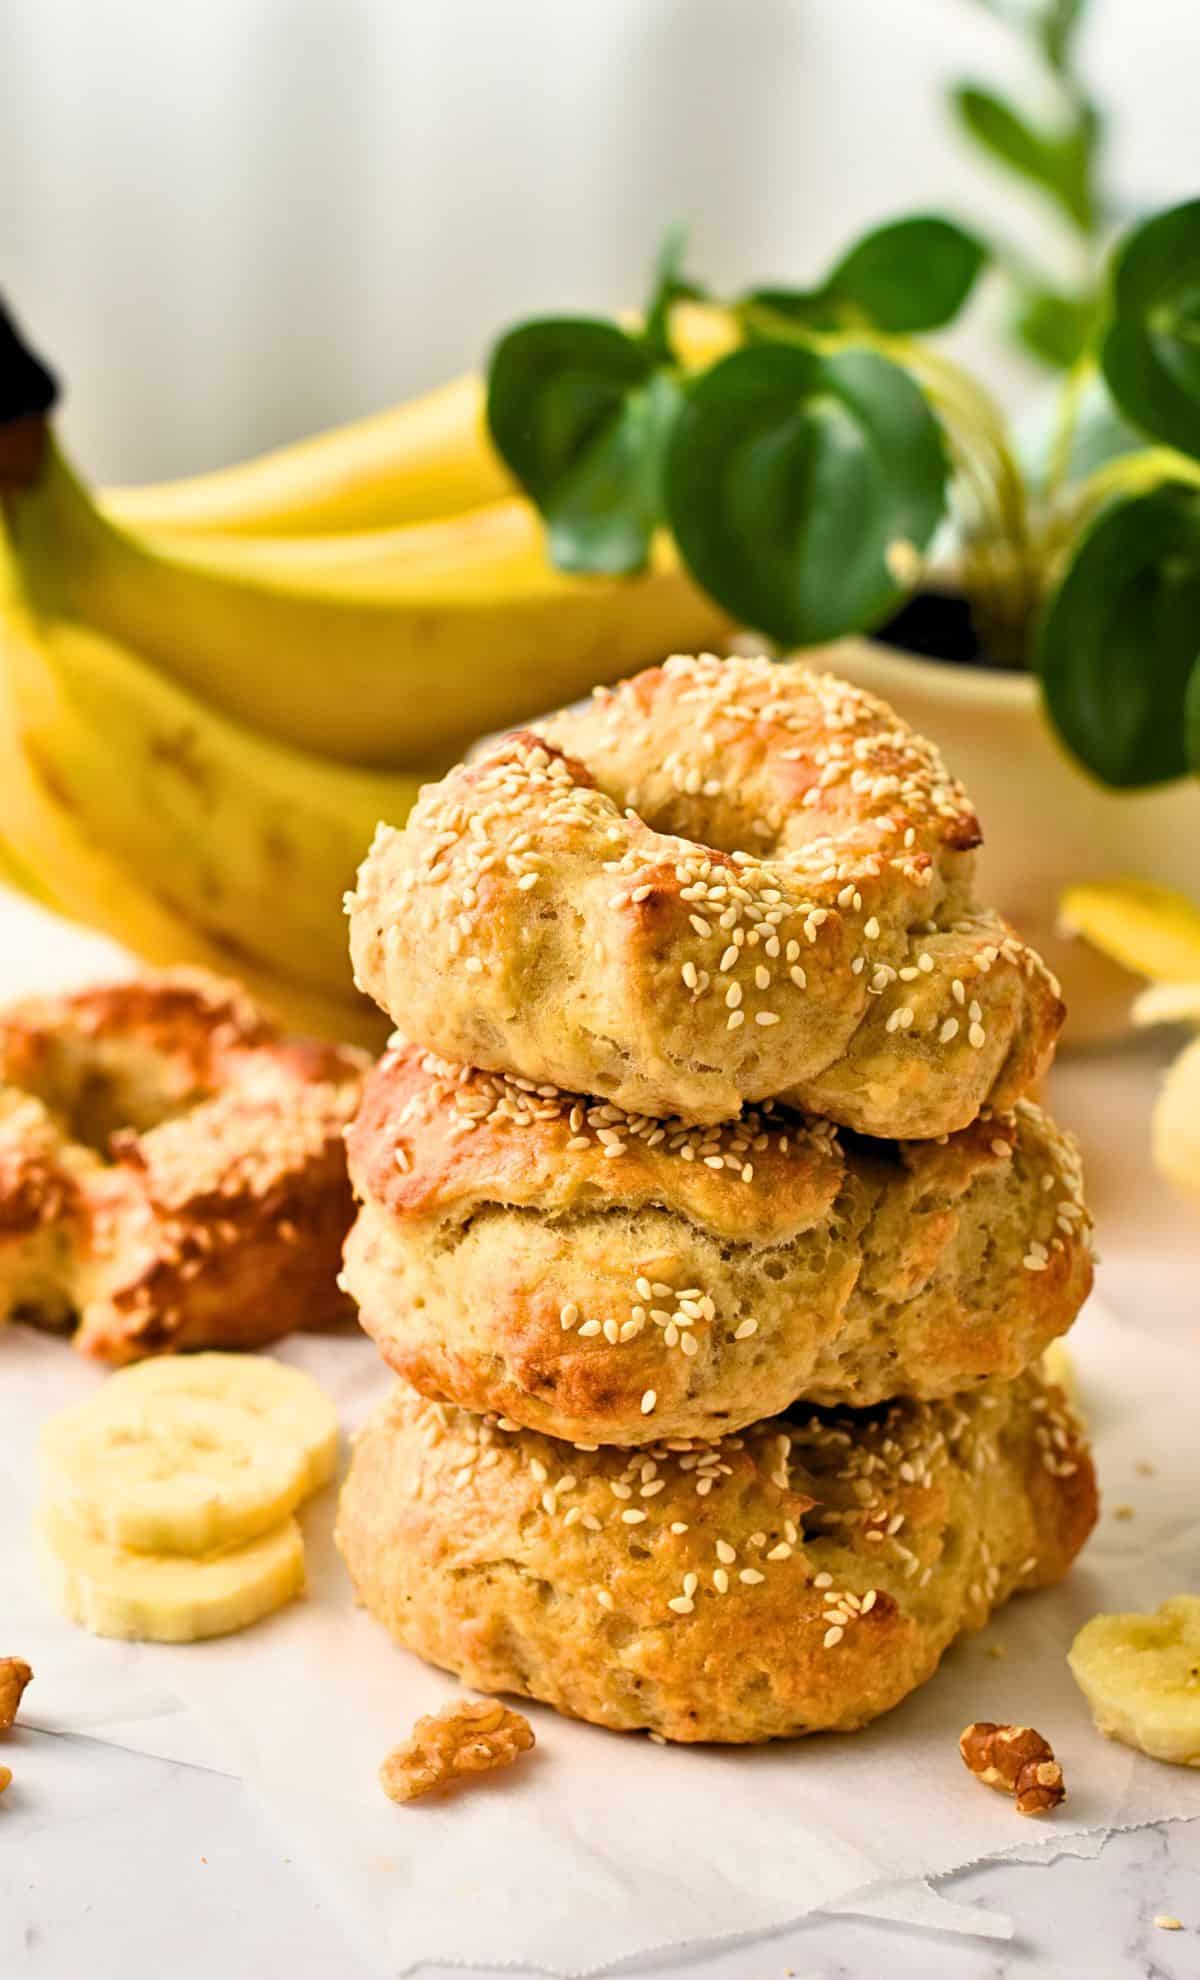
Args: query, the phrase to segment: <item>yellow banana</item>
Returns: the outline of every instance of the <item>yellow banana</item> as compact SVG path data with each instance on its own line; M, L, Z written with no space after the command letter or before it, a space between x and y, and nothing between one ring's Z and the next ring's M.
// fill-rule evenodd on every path
M463 511L513 492L512 480L486 438L482 380L469 374L414 400L222 469L162 484L105 490L101 503L112 518L127 528L276 535L363 529Z
M385 776L313 759L246 731L205 707L116 644L66 620L39 626L10 604L0 619L8 705L0 749L15 773L0 781L0 836L61 910L109 930L148 959L198 959L240 974L293 1022L334 1034L378 1038L379 1021L351 987L339 901L380 818L403 819L420 785L414 776Z
M0 616L0 882L66 918L100 930L151 964L190 962L225 975L234 967L253 995L295 1031L378 1045L384 1030L366 999L355 997L348 979L339 995L331 997L287 981L265 962L238 951L216 933L187 923L166 906L134 868L120 866L84 827L71 800L50 771L46 781L23 753L6 668L17 632Z
M710 645L727 626L727 617L690 583L665 537L656 544L650 570L634 578L572 577L553 569L545 554L541 524L524 502L505 503L502 516L470 514L435 554L398 555L392 543L340 570L335 560L300 558L298 568L205 565L115 528L96 508L50 439L32 486L5 495L7 538L30 609L38 619L74 619L133 651L217 708L264 733L318 754L367 765L409 766L448 761L470 738L584 693L598 680L612 680L674 649Z
M483 381L472 373L409 402L223 469L163 484L105 490L100 502L114 521L136 530L280 536L365 530L454 515L513 493L512 480L490 445L485 426ZM695 366L712 362L737 342L737 331L727 313L708 305L680 302L672 312L672 336L686 363Z

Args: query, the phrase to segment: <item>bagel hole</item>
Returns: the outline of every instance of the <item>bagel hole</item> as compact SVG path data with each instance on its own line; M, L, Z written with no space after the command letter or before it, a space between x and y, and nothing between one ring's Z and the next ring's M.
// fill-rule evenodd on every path
M35 1095L63 1126L70 1138L99 1154L109 1154L112 1137L123 1130L144 1133L183 1114L206 1096L181 1074L179 1063L128 1040L91 1038L63 1033L49 1040L30 1076L18 1076L22 1089Z

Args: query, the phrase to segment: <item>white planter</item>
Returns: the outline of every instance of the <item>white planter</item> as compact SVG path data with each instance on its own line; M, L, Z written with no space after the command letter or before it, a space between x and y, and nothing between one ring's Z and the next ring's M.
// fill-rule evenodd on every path
M1041 713L1038 687L1031 677L978 666L918 659L880 643L853 639L828 650L829 668L884 698L919 731L935 740L974 801L983 827L979 890L1040 950L1061 978L1069 1008L1066 1040L1076 1045L1118 1036L1126 1029L1135 979L1079 942L1064 939L1057 931L1057 907L1063 891L1073 883L1122 878L1144 879L1194 895L1200 892L1200 783L1184 780L1144 794L1115 794L1096 783L1066 755Z

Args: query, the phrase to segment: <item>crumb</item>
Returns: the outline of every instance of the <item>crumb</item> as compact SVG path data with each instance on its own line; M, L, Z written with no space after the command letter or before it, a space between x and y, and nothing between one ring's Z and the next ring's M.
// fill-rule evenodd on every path
M524 1716L493 1700L463 1700L417 1722L409 1740L391 1750L380 1767L380 1782L389 1798L402 1803L469 1776L508 1766L535 1744L533 1731Z
M23 1692L34 1675L28 1663L17 1657L0 1658L0 1730L9 1730L16 1718Z
M1173 1915L1165 1914L1159 1914L1154 1917L1153 1923L1157 1928L1170 1931L1175 1931L1183 1929L1181 1920Z
M1003 1659L1007 1654L1006 1648L1003 1644L997 1643L992 1643L985 1646L986 1654L990 1657L997 1660Z
M1113 1518L1119 1521L1126 1521L1134 1518L1134 1506L1127 1504L1118 1504L1113 1509Z
M1047 1740L1033 1728L976 1721L962 1732L959 1744L963 1761L973 1775L987 1785L1013 1795L1018 1814L1038 1817L1057 1806L1066 1798L1062 1771Z
M13 1777L11 1769L6 1766L0 1766L0 1795L4 1792L11 1783Z
M662 1734L655 1731L650 1731L648 1735L650 1741L661 1746L665 1746L668 1742Z
M1151 1477L1155 1476L1155 1468L1153 1464L1145 1460L1140 1460L1135 1463L1135 1470L1140 1476L1147 1477Z

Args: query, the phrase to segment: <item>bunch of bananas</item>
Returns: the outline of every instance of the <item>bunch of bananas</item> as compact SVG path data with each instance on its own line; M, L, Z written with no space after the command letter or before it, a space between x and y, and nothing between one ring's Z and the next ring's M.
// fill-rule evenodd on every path
M422 781L441 772L473 737L563 702L677 649L714 643L727 628L722 613L691 584L665 540L642 575L626 579L564 576L548 562L539 517L513 489L485 434L481 381L468 376L414 402L220 472L158 487L90 493L72 471L48 428L1 416L17 402L0 375L0 879L113 936L152 962L186 960L237 973L290 1023L325 1034L373 1040L377 1020L350 984L339 904L379 819L402 823ZM723 330L696 311L681 331L699 362ZM0 313L0 363L33 364Z

